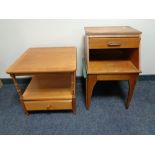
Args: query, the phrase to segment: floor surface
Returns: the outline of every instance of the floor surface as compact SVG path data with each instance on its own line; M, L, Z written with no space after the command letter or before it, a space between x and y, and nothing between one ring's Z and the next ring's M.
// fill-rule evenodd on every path
M65 134L70 135L75 134L96 135L100 134L103 135L138 134L155 134L155 81L147 81L138 81L132 101L130 108L126 110L124 105L125 99L127 95L127 91L128 87L127 82L103 82L97 83L94 89L90 110L86 110L84 103L84 84L80 82L77 83L77 110L76 115L71 112L67 111L57 111L43 112L32 112L29 116L25 115L21 106L19 102L17 94L13 84L5 84L0 90L0 135L7 134L11 135L18 134L22 134L26 135L33 134L44 134L42 135L52 134L50 135L56 134L60 135ZM22 89L26 85L22 84Z

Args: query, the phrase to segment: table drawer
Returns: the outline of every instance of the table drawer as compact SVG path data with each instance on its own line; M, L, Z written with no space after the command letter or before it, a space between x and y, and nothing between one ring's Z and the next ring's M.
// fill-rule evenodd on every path
M24 101L25 106L26 110L30 111L37 110L68 110L72 109L72 100L52 100L46 101L48 100L44 101L44 100L42 101Z
M89 48L92 49L108 48L137 48L139 47L140 39L141 38L106 38L94 37L90 37L89 40Z

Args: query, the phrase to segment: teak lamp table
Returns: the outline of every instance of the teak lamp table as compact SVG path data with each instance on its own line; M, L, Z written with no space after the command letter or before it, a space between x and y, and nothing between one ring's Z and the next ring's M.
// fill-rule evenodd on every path
M91 98L93 90L94 87L97 81L124 80L128 80L129 87L127 100L126 104L126 108L129 108L130 102L133 95L135 84L140 72L139 59L140 39L141 32L135 29L128 26L113 26L109 27L86 27L85 30L85 57L84 61L87 75L86 78L86 108L89 109L91 102Z
M75 90L76 84L76 48L72 47L58 47L54 48L31 48L26 51L22 56L17 59L15 63L10 66L7 72L12 78L16 89L20 99L20 101L25 112L27 115L29 111L48 110L72 110L75 114L76 110L76 94ZM16 79L16 76L22 76L24 75L28 75L33 77L23 94Z

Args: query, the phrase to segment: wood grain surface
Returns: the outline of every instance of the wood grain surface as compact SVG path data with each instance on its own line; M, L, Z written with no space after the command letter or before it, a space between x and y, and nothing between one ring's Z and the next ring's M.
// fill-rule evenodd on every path
M65 47L59 48L61 47L57 47L55 48L31 48L29 49L21 56L8 68L7 73L12 74L16 74L21 73L26 74L33 73L40 73L59 72L68 72L75 71L76 69L76 48L72 47Z
M71 82L71 78L70 74L52 74L50 75L43 75L33 76L31 81L24 93L23 96L24 101L29 100L42 100L61 99L72 99L72 93Z
M140 34L141 34L141 32L129 26L105 26L103 27L85 27L85 31L86 35L93 35L97 34L104 35L123 35L121 34L126 35L130 35L135 34L133 35Z

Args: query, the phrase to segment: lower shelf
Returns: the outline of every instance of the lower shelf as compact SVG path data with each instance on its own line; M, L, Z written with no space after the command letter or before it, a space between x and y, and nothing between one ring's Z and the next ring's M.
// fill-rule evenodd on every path
M112 60L108 61L104 60L106 61L89 61L87 73L90 74L119 74L123 73L121 74L128 73L138 73L140 72L133 63L129 60Z
M31 81L28 86L23 95L23 99L26 100L42 100L59 99L57 100L64 99L72 99L71 79L69 74L55 74L53 75L47 75L33 76Z
M25 107L27 111L40 110L71 110L72 108L72 97L73 99L71 84L71 78L70 74L66 74L66 73L61 74L59 73L60 74L43 75L39 75L33 76L31 81L25 91L23 95L23 99Z

